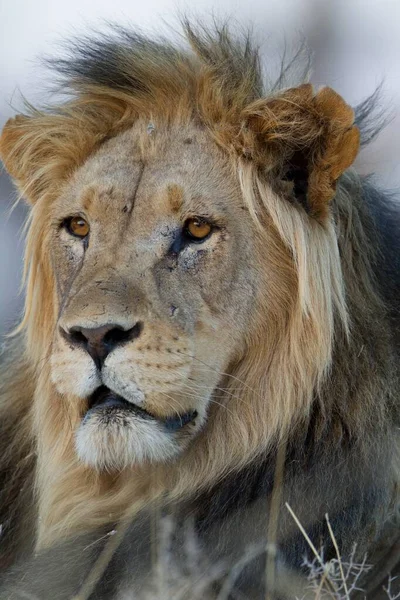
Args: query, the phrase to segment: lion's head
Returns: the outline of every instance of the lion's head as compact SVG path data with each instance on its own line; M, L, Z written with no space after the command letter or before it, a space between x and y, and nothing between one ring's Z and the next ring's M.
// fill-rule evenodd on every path
M114 41L104 38L77 49L73 60L58 65L68 79L72 97L49 112L33 112L7 122L0 144L2 160L32 205L27 248L27 306L21 329L26 331L27 353L35 371L34 427L38 445L38 485L42 492L42 521L57 522L55 505L63 505L69 516L77 509L69 484L84 507L84 489L91 487L93 495L128 486L126 472L156 473L163 486L180 490L198 487L262 451L307 413L331 362L334 324L346 332L347 314L334 220L330 208L338 178L356 157L359 141L352 110L328 87L317 92L308 84L268 94L263 91L257 59L248 42L233 44L223 30L214 38L186 27L194 53L123 32ZM123 483L115 484L115 473L125 471ZM110 470L114 478L99 484ZM91 504L92 519L100 519Z
M260 284L262 264L255 261L254 234L251 219L245 212L239 186L230 172L228 159L211 144L206 133L195 127L175 126L168 128L161 123L149 131L148 121L140 120L125 132L108 141L73 174L51 206L46 218L51 226L48 232L53 273L56 281L58 314L52 338L51 357L51 378L58 392L81 406L82 420L77 431L77 452L83 461L99 469L117 469L143 462L168 461L182 451L205 423L221 374L230 370L230 365L243 358L247 340L256 327L256 304L262 288Z

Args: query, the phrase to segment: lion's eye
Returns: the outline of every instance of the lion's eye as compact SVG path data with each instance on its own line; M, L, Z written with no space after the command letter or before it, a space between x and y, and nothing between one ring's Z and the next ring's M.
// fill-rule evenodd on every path
M65 224L68 231L73 235L77 237L84 238L89 234L90 228L88 222L80 216L76 216L70 218L66 220Z
M187 220L185 224L184 230L187 236L193 240L198 241L203 240L208 237L212 230L212 226L210 223L203 219L195 217Z

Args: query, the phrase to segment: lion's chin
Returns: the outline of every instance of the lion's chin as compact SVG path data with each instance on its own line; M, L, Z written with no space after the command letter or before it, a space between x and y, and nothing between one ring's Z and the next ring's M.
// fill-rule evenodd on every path
M102 387L97 390L89 400L88 410L77 431L76 438L76 446L78 457L87 465L98 470L118 471L136 465L145 463L166 462L180 454L196 428L195 424L196 412L179 415L161 420L154 417L144 410L130 403L107 388Z

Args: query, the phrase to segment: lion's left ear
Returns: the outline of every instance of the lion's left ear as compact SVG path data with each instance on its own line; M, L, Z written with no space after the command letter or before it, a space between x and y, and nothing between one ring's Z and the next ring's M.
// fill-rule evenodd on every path
M322 220L327 216L330 202L335 194L337 179L353 163L359 150L360 140L359 130L354 124L354 112L336 92L326 86L316 94L310 84L305 84L299 87L287 90L278 96L255 101L245 109L243 115L246 125L244 129L252 133L253 143L250 147L250 158L254 160L268 173L279 189L284 191L303 205L306 210L315 218ZM250 145L245 144L247 153Z

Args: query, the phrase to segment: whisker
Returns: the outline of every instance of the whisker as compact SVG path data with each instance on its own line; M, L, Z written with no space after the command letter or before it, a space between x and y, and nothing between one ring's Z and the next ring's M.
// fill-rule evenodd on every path
M227 395L242 402L244 402L243 398L232 392L227 388L224 388L217 386L213 388L212 387L212 391L217 390L222 392L222 396L219 397L223 397ZM198 390L204 389L208 390L210 389L208 386L204 386L194 385L196 386L192 389L200 389ZM190 388L191 387L186 384L180 384L186 387ZM189 377L188 379L191 381L194 381ZM213 392L213 397L215 396Z
M232 415L234 415L233 411L230 410L226 405L219 402L218 402L212 398L211 397L210 402L211 404L215 404L223 408Z
M209 369L214 372L222 376L230 377L232 379L238 382L252 392L256 394L261 398L257 391L252 388L245 382L239 378L233 375L216 369L210 365L193 355L180 351L176 354L182 354L189 357L194 360L195 360Z
M234 414L226 405L216 401L212 396L209 401L211 404L215 404L223 408L228 412L231 414ZM160 390L155 389L154 387L154 392L165 396L174 402L177 402L175 398L173 398ZM190 397L197 399L199 395L195 394L187 394L189 398ZM182 410L185 411L184 406L180 405ZM171 408L173 408L172 405Z
M181 414L183 413L179 413L173 405L176 404L180 407L181 411L186 412L186 409L182 406L184 405L180 404L178 400L167 394L161 390L156 390L158 389L154 388L154 392L162 395L169 399L173 404L172 404L170 405L171 409L176 411L177 415Z

